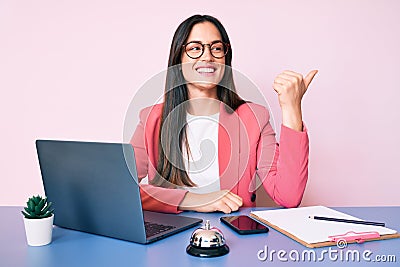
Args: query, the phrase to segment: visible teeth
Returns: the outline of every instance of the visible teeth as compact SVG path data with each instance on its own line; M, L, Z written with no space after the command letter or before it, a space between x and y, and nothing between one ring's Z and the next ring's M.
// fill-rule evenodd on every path
M197 71L203 73L211 73L215 72L215 69L213 68L198 68Z

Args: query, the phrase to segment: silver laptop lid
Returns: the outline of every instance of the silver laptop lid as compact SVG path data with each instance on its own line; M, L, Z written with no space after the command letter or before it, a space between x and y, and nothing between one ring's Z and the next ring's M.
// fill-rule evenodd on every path
M49 200L53 203L55 210L55 217L54 224L62 227L146 244L146 239L140 195L133 148L130 144L101 143L89 142L44 140L37 140L36 144L45 192Z

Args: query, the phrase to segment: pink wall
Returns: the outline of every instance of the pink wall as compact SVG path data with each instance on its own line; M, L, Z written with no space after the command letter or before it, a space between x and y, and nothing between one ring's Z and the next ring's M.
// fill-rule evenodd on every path
M141 5L127 0L105 1L24 1L2 0L0 4L0 81L1 94L0 115L1 120L0 143L1 150L0 205L23 205L27 196L43 192L34 143L36 138L108 141L122 142L125 115L134 93L150 78L165 69L173 32L182 20L195 13L210 14L219 18L227 28L234 50L233 66L250 77L260 88L269 102L276 121L280 124L280 115L276 96L271 87L274 76L284 69L292 69L304 74L315 67L320 70L303 102L304 118L309 130L310 140L310 177L302 205L321 204L335 206L400 205L399 183L400 113L397 109L400 96L398 77L400 72L399 1L347 1L255 1L208 1L142 1Z

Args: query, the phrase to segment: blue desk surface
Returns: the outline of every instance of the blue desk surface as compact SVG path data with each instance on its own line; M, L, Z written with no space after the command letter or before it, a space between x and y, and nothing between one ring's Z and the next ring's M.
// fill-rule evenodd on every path
M202 218L210 220L212 225L222 229L231 253L218 258L198 258L188 255L185 250L192 232L195 228L190 229L175 235L148 245L143 245L56 227L53 232L53 242L47 246L39 247L29 247L26 242L23 221L20 211L21 207L4 207L0 208L0 266L4 267L37 266L45 267L110 266L221 266L311 266L338 266L344 264L348 266L400 266L400 239L368 242L361 244L350 244L344 249L332 247L329 255L329 248L308 249L295 241L272 229L268 234L263 234L240 236L218 221L223 213L213 213L207 214L191 212L186 212L182 215ZM338 210L365 219L386 222L387 227L400 231L400 207L358 207L354 208L334 208ZM278 251L282 250L287 253L280 258L287 259L287 263L278 259L277 252L272 254L273 258L267 257L265 261L261 261L257 255L260 250L264 250L268 248L268 256L272 250ZM251 209L242 209L234 214L248 214ZM308 258L308 253L315 253L317 260L313 260L311 254L311 262ZM377 262L376 259L386 260L391 262ZM294 261L298 253L300 261ZM356 253L361 256L358 262ZM365 257L369 262L363 259L363 252ZM318 261L320 257L324 257L322 261ZM262 252L261 257L266 256ZM307 252L311 250L315 252Z

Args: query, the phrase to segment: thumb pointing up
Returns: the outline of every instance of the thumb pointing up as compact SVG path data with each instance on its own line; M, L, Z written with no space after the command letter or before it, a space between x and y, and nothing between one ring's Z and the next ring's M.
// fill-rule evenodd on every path
M303 81L304 81L304 84L307 91L309 85L313 79L314 77L318 72L318 70L313 70L309 72L306 76Z

